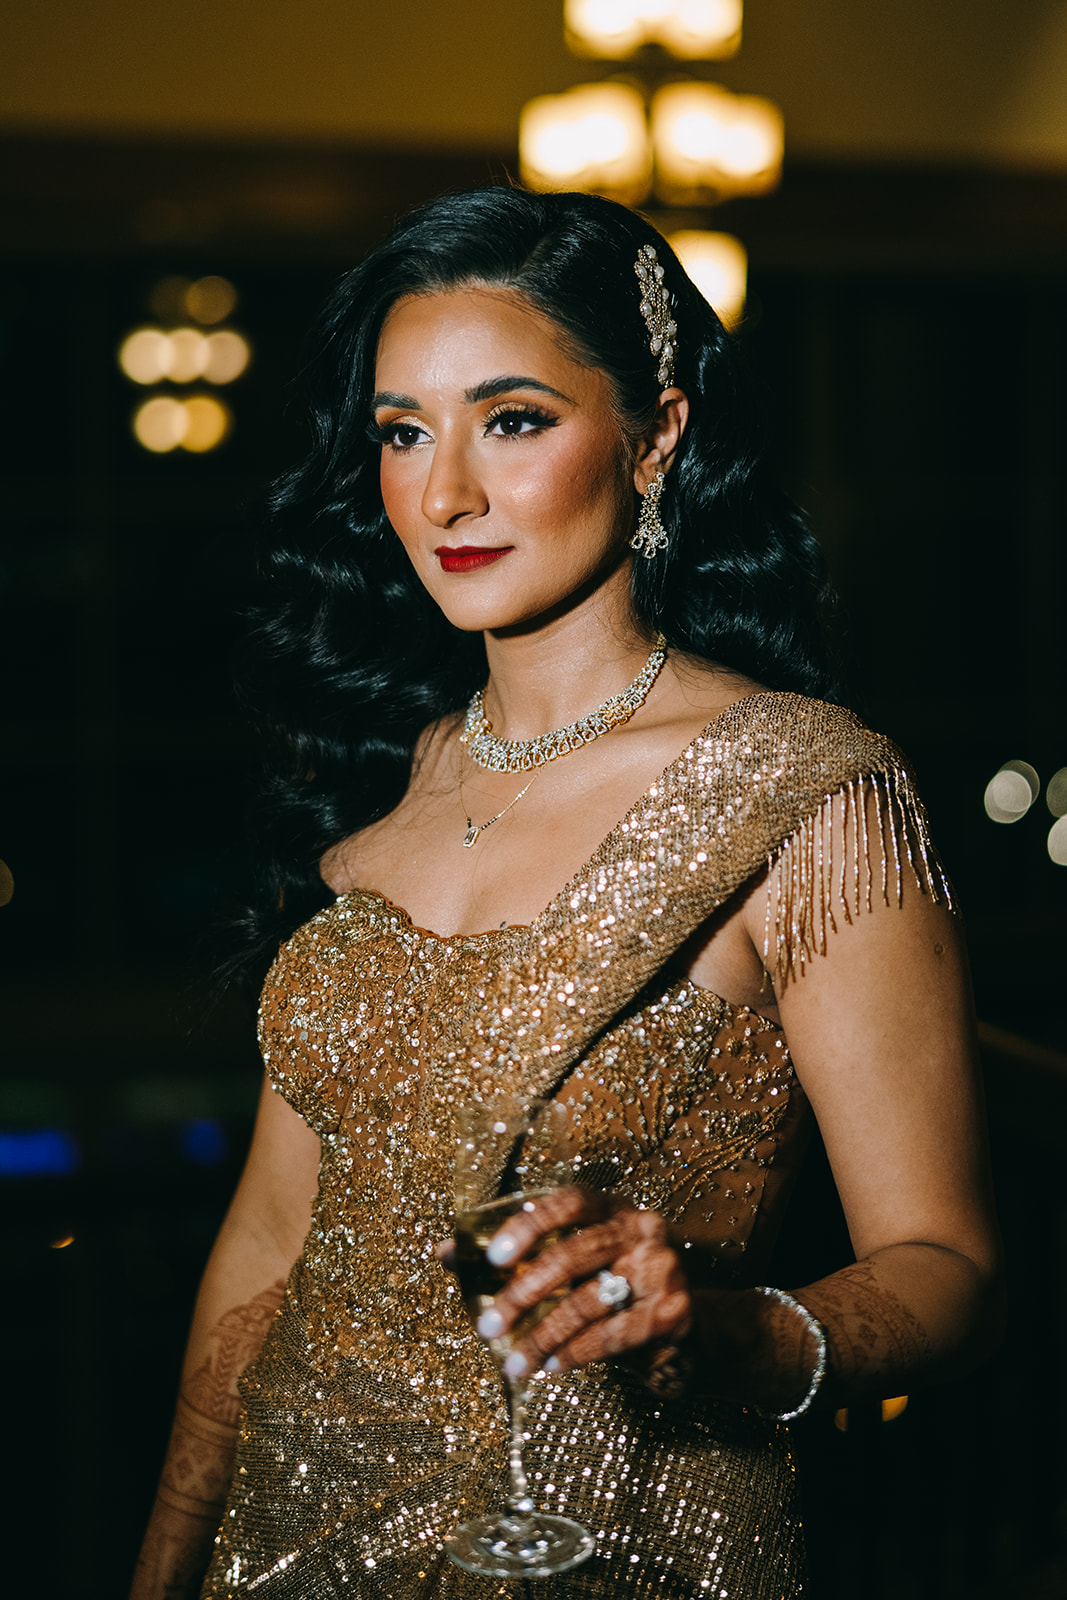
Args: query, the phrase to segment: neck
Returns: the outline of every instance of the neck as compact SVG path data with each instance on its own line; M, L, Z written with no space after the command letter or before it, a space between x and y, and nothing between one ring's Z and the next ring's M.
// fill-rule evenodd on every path
M598 613L591 608L580 607L531 631L485 634L490 676L483 701L495 735L507 739L530 739L578 719L627 686L640 671L655 643L643 634L629 616Z

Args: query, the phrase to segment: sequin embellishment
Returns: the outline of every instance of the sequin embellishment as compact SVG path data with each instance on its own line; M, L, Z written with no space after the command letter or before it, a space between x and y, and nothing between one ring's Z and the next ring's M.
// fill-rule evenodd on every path
M496 1375L433 1248L449 1231L453 1113L465 1098L511 1080L558 1096L570 1106L593 1180L664 1212L695 1281L755 1283L764 1264L763 1229L793 1161L806 1108L779 1028L670 974L670 955L733 891L772 861L785 863L769 938L782 972L811 958L828 901L808 844L828 796L871 791L892 796L897 865L908 858L925 892L949 895L905 770L895 750L841 710L789 695L758 695L728 710L663 773L532 927L438 940L374 893L354 892L320 913L284 946L264 988L260 1039L273 1083L322 1139L320 1186L312 1228L262 1352L242 1380L245 1409L235 1477L204 1595L350 1596L395 1600L512 1595L511 1587L468 1576L444 1560L440 1545L449 1528L499 1498L504 1471L504 1410ZM596 1367L537 1384L527 1462L538 1504L577 1516L596 1532L597 1555L550 1587L553 1596L704 1596L767 1600L804 1593L802 1542L787 1430L737 1406L657 1398L620 1368Z

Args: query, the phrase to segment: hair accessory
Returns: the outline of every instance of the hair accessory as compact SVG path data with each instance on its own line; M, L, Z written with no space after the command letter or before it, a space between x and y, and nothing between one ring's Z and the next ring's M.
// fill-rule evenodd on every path
M807 1392L798 1407L783 1413L769 1413L756 1408L762 1416L781 1422L789 1422L807 1412L814 1401L823 1381L827 1369L828 1341L825 1329L809 1310L792 1296L778 1288L767 1286L758 1286L756 1292L776 1300L799 1315L816 1344L816 1361Z
M594 711L566 726L528 740L506 740L492 735L492 722L485 716L483 691L477 691L468 706L459 742L467 746L471 759L482 768L503 772L529 771L581 747L629 720L645 699L666 659L666 638L660 633L653 649L640 673L626 689L606 701Z
M634 268L641 286L640 310L649 331L651 352L658 358L657 376L661 389L670 386L673 380L674 366L677 350L677 326L670 316L670 294L663 284L664 272L653 246L646 244L640 247Z
M481 834L501 819L528 791L537 776L536 769L525 785L503 809L483 823L474 824L470 815L466 816L467 829L462 843L464 848L472 848L478 841ZM462 777L458 778L459 797L465 814L466 808L463 794Z
M623 1275L613 1273L606 1269L597 1273L597 1296L600 1303L605 1306L613 1313L622 1310L633 1298L633 1291L629 1280Z
M667 531L660 518L658 507L665 483L665 475L661 470L649 483L642 497L640 513L636 529L630 541L631 548L651 560L657 552L666 549L669 541Z

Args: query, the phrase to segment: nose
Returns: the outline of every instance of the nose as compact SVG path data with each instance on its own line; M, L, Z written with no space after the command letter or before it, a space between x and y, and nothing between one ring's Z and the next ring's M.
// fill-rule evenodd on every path
M461 441L452 442L440 438L434 447L422 499L422 512L430 523L441 528L450 528L465 517L480 517L488 511L488 499L469 454Z

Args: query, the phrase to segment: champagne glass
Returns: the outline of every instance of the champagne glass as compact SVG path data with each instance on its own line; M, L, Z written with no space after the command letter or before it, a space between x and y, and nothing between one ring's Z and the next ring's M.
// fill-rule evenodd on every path
M497 1293L529 1267L532 1258L561 1238L561 1230L551 1230L518 1262L500 1268L488 1260L485 1248L510 1216L533 1207L550 1188L575 1182L581 1161L572 1149L568 1110L556 1102L504 1095L462 1107L457 1119L458 1139L455 1180L455 1269L469 1315L475 1323ZM507 1371L507 1355L568 1293L565 1288L549 1295L521 1317L510 1334L487 1341L506 1388L510 1428L508 1460L511 1491L504 1506L457 1528L445 1545L449 1559L470 1572L501 1577L530 1579L560 1573L578 1565L594 1552L592 1533L568 1518L535 1510L523 1466L527 1396L532 1374L513 1375Z

